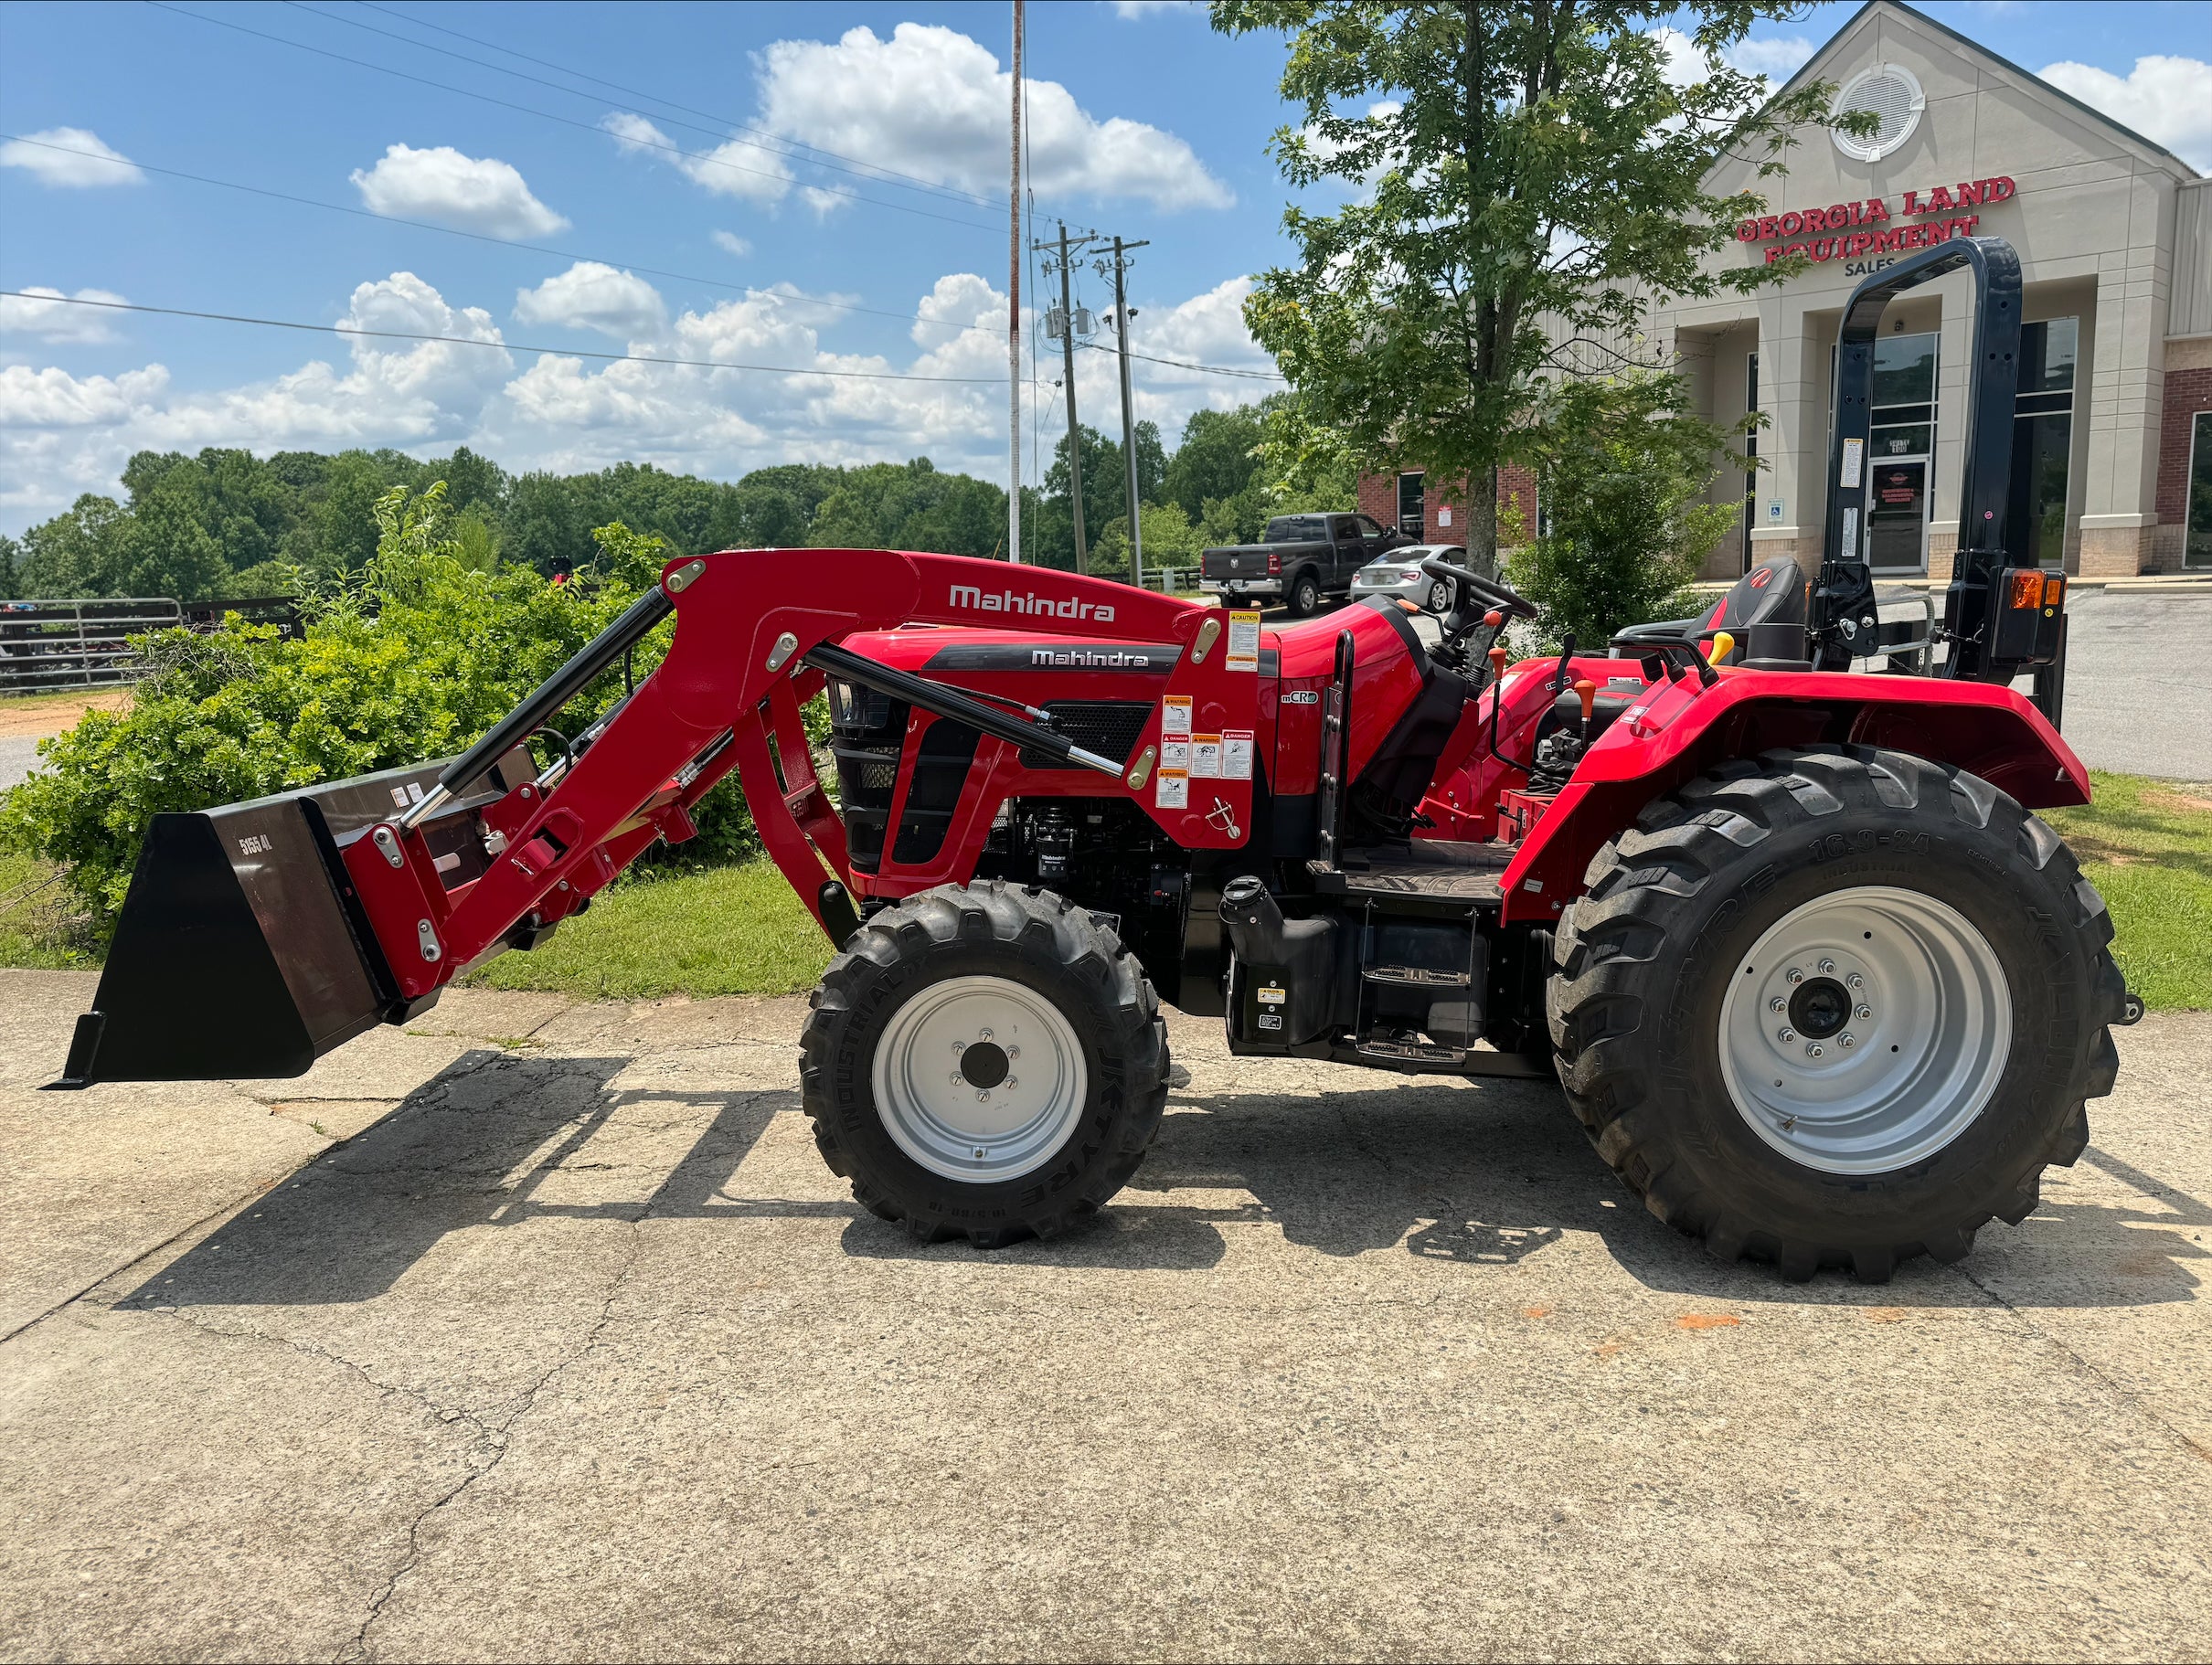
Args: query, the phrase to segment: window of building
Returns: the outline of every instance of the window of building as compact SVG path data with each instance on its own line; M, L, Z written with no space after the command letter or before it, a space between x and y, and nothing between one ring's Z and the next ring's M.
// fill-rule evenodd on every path
M2066 534L2072 409L2079 345L2079 319L2070 317L2024 324L2018 387L2015 409L2014 447L2007 502L2008 539L2021 557L2050 567L2063 565Z
M1425 536L1425 475L1421 472L1406 472L1398 476L1398 522L1399 530L1419 541Z
M2185 562L2189 567L2212 567L2212 410L2196 412L2194 417L2186 497Z

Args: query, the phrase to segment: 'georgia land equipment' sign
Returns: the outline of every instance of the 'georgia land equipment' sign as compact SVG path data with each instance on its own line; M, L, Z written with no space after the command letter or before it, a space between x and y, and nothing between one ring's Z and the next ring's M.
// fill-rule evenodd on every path
M1973 236L1979 214L1956 215L1956 209L1987 207L2010 199L2017 189L2012 177L1997 176L1937 187L1924 198L1917 190L1907 190L1898 211L1901 217L1918 217L1921 223L1891 227L1889 204L1880 197L1742 220L1735 233L1741 243L1765 242L1768 264L1788 256L1803 256L1816 262L1906 251L1959 236ZM1951 217L1940 219L1920 217L1939 215Z

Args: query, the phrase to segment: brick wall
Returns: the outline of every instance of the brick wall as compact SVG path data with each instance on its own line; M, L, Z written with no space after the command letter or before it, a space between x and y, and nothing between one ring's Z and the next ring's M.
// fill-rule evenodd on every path
M1431 480L1424 493L1424 527L1421 541L1444 544L1460 543L1466 537L1465 494L1463 487L1440 487ZM1533 474L1524 467L1507 466L1500 470L1498 504L1501 514L1511 508L1518 510L1527 534L1533 535L1537 512L1537 486ZM1357 508L1386 526L1397 526L1398 477L1394 474L1369 474L1360 478L1357 493Z
M2159 524L2152 566L2160 570L2178 569L2184 562L2188 465L2196 415L2212 408L2212 366L2168 370L2164 378L2164 400L2155 499L2155 509Z

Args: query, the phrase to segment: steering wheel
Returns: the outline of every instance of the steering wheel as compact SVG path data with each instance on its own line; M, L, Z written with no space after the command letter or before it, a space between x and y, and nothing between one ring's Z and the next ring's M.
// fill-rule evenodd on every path
M1533 620L1539 616L1539 610L1503 581L1486 578L1468 569L1434 557L1426 557L1420 563L1420 568L1433 578L1451 580L1457 586L1460 599L1470 597L1512 618Z

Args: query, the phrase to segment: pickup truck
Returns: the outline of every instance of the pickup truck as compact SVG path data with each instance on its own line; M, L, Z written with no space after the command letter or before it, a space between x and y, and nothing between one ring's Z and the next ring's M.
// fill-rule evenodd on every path
M1376 557L1415 541L1399 531L1387 530L1365 515L1354 514L1279 515L1269 522L1261 543L1205 548L1201 557L1201 589L1228 599L1282 598L1293 617L1305 618L1317 610L1324 597L1346 597L1354 573Z

